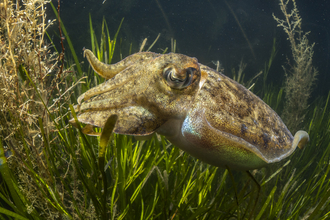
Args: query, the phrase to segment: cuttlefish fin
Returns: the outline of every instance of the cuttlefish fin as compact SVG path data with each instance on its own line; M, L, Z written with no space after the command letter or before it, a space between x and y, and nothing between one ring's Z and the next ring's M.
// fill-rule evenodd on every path
M87 49L84 49L84 57L86 57L91 66L94 70L97 73L102 77L106 79L109 79L113 77L120 72L125 69L129 66L133 65L142 60L146 61L145 60L154 58L160 55L155 53L149 52L143 52L134 54L117 63L109 65L109 64L102 63L93 53L93 52Z
M298 130L294 136L294 139L292 143L292 148L294 149L298 146L302 150L309 141L310 140L309 137L308 133L302 130L299 130L299 132Z
M150 140L154 134L155 133L151 133L151 134L143 136L134 136L137 141L143 141Z

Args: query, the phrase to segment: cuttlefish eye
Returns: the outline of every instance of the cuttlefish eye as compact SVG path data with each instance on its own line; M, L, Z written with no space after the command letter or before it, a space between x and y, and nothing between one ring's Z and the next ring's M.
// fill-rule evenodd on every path
M168 67L163 69L163 76L166 81L171 88L178 89L182 89L187 87L192 83L193 79L194 73L196 70L197 69L190 67L191 68L187 68L179 72L176 68L172 67Z

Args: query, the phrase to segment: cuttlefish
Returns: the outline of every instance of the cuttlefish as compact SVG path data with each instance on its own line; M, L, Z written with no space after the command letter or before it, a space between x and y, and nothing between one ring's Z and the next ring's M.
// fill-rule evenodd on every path
M79 113L77 117L78 121L87 125L83 130L87 135L100 135L94 132L93 127L104 127L105 123L110 116L117 115L118 119L114 128L114 133L138 136L147 136L157 133L164 136L174 145L195 157L211 165L241 170L249 170L259 168L271 163L277 162L291 155L297 146L302 149L309 139L307 132L299 131L293 136L276 112L258 97L243 86L219 72L202 64L195 58L176 53L160 54L149 52L141 52L132 55L115 64L110 65L100 62L91 51L86 49L84 54L95 72L106 79L105 82L87 91L79 97L76 109ZM76 125L75 119L70 119L71 124Z

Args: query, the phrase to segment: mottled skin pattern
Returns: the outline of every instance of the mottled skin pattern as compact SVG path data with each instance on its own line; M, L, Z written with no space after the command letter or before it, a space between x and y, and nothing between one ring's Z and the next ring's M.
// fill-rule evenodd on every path
M241 85L222 74L208 67L198 63L197 59L180 54L169 53L164 55L147 52L143 52L131 55L117 64L107 65L100 62L89 50L85 50L86 57L95 71L108 80L102 84L89 90L78 98L78 121L88 125L84 131L88 134L93 135L92 126L103 127L108 117L114 114L118 115L118 120L114 130L115 133L142 136L150 135L154 132L164 135L176 146L196 157L212 165L243 170L255 169L270 163L278 161L288 156L295 150L296 146L302 147L309 140L307 132L300 131L293 137L277 114L266 104L254 94ZM188 86L184 88L173 88L168 79L164 77L164 71L169 68L174 69L176 79L184 80L191 69L192 79ZM73 118L70 122L75 125Z

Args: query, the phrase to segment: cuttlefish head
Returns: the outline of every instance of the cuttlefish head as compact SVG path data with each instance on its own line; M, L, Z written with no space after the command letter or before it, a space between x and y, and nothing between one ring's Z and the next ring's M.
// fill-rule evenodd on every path
M78 121L88 125L82 130L88 135L100 135L94 132L93 127L103 127L107 119L112 115L117 115L118 119L114 129L115 133L139 136L146 136L156 132L165 136L176 146L196 157L212 165L243 170L255 169L270 163L277 162L290 155L298 145L301 149L309 139L307 132L300 131L293 137L277 114L266 104L251 92L241 85L218 72L197 62L197 59L180 54L169 53L164 55L146 52L134 54L115 64L109 65L99 62L90 50L85 50L85 54L93 69L108 81L89 90L78 98ZM77 125L72 118L71 123Z
M184 118L186 115L197 94L201 80L201 74L199 65L196 58L188 57L184 55L171 53L163 55L149 52L136 53L117 63L112 65L107 65L98 61L91 51L85 50L85 55L93 68L100 75L108 80L101 84L89 90L78 98L78 105L76 108L78 112L78 121L88 125L84 130L86 134L97 135L90 127L103 127L107 118L114 114L118 115L118 120L114 130L115 133L142 136L151 134L163 124L171 118ZM73 119L69 122L76 123Z

